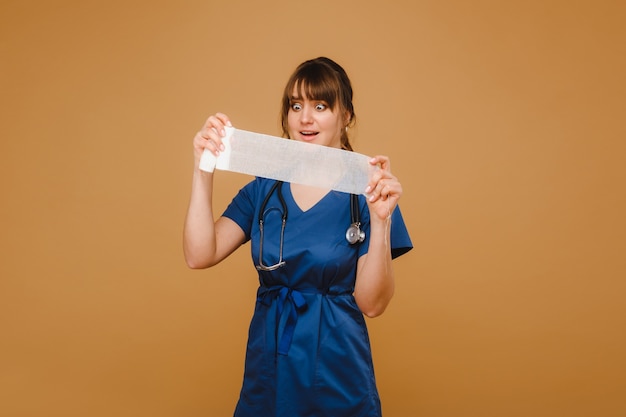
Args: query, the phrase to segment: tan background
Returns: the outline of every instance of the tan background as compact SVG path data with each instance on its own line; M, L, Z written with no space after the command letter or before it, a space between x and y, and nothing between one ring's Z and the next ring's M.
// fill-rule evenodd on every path
M406 191L401 203L416 249L396 262L397 294L385 316L369 321L382 401L387 417L530 416L626 416L625 195L626 10L622 1L287 1L2 1L0 8L0 181L2 194L0 248L0 416L229 416L240 389L245 341L256 284L247 246L212 271L188 271L179 244L191 177L191 139L210 112L226 111L239 128L277 134L279 95L289 73L303 60L325 54L340 62L353 78L358 125L357 151L389 154ZM220 172L216 204L220 211L248 177Z

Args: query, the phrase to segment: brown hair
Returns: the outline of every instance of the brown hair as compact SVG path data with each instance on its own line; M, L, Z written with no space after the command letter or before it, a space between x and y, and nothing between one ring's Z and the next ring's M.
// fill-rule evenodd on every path
M333 111L338 109L341 114L349 113L348 126L352 126L356 120L352 101L353 93L351 83L344 69L330 58L320 57L306 61L299 65L289 79L285 87L283 94L281 112L281 120L283 136L289 138L287 117L290 109L293 90L297 87L301 96L314 100L321 100L326 102ZM341 133L341 148L347 150L353 150L348 138L347 129L343 129Z

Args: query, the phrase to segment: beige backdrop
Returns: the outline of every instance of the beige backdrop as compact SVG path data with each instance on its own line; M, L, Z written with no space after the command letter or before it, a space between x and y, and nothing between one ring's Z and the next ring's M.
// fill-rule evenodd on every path
M246 247L211 271L188 271L181 255L181 233L192 173L191 139L209 113L225 111L239 128L278 135L278 107L282 85L295 66L306 59L326 54L341 63L353 78L358 125L355 147L363 154L387 153L406 191L401 203L416 249L396 262L397 294L385 316L369 321L379 385L386 417L626 416L625 195L625 9L623 1L466 0L314 1L40 1L2 0L0 7L0 180L2 196L0 211L0 416L231 416L240 386L248 322L253 308L256 280ZM219 173L217 205L220 211L249 178L239 174Z

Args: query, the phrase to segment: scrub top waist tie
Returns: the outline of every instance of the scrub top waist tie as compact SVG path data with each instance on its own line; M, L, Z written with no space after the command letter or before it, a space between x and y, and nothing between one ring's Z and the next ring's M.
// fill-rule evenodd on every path
M278 339L277 349L277 353L281 355L287 355L293 338L299 315L306 311L308 306L303 293L329 295L339 295L352 293L347 290L340 292L324 289L311 288L295 289L282 285L270 286L272 287L262 286L260 287L257 294L257 300L268 307L275 298L278 303L276 309L276 323L277 331L282 316L289 304L291 304L282 334Z

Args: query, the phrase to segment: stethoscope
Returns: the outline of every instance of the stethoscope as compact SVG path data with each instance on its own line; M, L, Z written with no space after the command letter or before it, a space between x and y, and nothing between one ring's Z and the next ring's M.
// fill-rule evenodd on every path
M276 181L264 199L260 209L258 218L260 235L259 254L259 264L256 266L257 270L268 271L272 271L277 269L286 263L283 259L284 232L288 214L288 209L282 194L282 181ZM277 263L273 265L263 265L263 258L264 222L265 211L269 200L274 191L276 191L282 208L280 241L279 246L279 259ZM352 245L365 241L365 233L361 228L360 213L357 195L351 193L350 204L351 223L346 232L345 236L347 241Z

